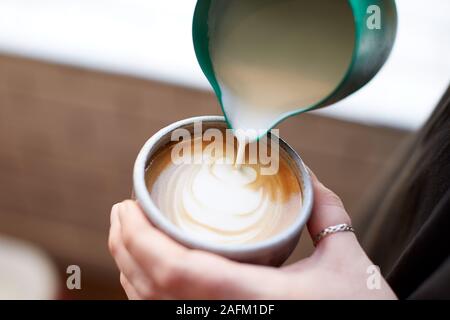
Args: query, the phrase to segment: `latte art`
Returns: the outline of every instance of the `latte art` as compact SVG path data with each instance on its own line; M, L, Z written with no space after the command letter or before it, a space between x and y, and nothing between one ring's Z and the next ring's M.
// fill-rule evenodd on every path
M233 164L234 159L227 159L228 155L224 154L215 157L203 152L204 148L195 152L202 152L203 160L201 164L174 164L170 158L170 147L153 158L147 171L147 186L153 200L161 211L179 228L192 236L208 242L230 244L254 243L271 237L286 228L295 218L301 206L301 193L299 184L285 160L281 156L278 173L272 175L260 175L260 165L248 165L244 164L238 168Z

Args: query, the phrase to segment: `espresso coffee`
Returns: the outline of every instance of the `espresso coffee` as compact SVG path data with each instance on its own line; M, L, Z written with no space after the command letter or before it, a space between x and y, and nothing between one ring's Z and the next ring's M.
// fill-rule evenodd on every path
M291 166L285 153L281 150L277 156L277 170L272 174L262 174L263 167L258 158L252 163L248 148L246 154L246 160L240 167L235 166L236 152L230 154L227 150L236 150L235 139L232 146L224 140L222 152L210 153L207 147L212 143L196 139L171 143L151 158L146 171L146 185L152 199L161 212L175 225L184 232L193 237L209 243L232 244L256 243L272 237L290 226L297 217L302 205L302 192L298 179ZM192 152L189 156L192 161L177 163L173 162L174 150L187 145ZM197 142L202 148L193 148Z

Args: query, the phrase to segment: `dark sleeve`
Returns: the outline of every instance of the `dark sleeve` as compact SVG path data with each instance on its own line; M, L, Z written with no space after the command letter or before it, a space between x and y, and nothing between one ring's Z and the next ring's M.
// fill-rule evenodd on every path
M426 124L410 142L389 173L385 182L368 204L363 223L357 227L362 244L375 264L379 265L382 272L400 299L417 298L450 298L450 270L449 266L450 246L450 88L449 88Z
M432 273L410 296L411 299L450 299L450 292L449 288L450 280L450 257L446 257L448 258L443 262L439 268Z
M449 257L450 215L450 190L448 190L444 196L437 202L435 207L431 210L430 214L422 223L411 239L403 250L387 276L388 281L398 296L402 298L415 299L450 299L450 261Z

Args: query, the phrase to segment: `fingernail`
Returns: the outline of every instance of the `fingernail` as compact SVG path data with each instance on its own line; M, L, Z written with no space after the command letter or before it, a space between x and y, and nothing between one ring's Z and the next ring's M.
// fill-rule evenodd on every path
M112 224L114 218L117 216L120 209L120 207L121 203L117 203L113 205L111 211L110 220L110 224Z

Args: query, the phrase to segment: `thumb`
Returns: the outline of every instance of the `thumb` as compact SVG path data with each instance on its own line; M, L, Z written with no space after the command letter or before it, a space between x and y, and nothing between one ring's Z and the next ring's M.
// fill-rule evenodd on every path
M308 223L308 230L313 241L317 234L318 234L323 230L328 227L340 224L347 224L351 225L351 220L345 209L341 200L336 194L321 183L313 172L309 170L311 176L314 192L314 200L311 218ZM340 232L324 238L319 242L321 246L327 242L336 241L342 242L338 238L354 241L356 239L352 232Z

